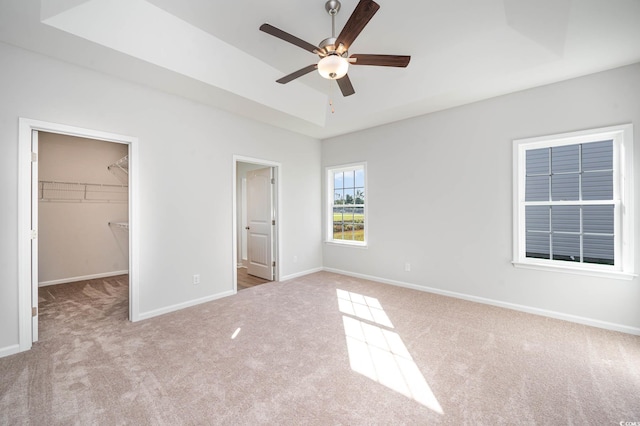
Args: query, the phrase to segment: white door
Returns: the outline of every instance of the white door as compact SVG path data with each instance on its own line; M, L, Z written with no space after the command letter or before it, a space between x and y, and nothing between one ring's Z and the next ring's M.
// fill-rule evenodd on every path
M247 172L247 237L248 259L248 273L269 280L273 280L272 240L273 234L272 183L272 167Z
M32 143L31 182L31 228L32 232L31 241L31 279L32 295L31 299L32 313L32 342L38 341L38 249L38 205L39 193L38 170L38 132L32 129Z

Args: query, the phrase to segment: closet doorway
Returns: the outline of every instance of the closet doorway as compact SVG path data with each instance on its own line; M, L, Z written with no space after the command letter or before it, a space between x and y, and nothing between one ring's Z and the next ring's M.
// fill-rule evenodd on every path
M134 321L138 318L136 259L137 235L129 231L135 228L135 210L136 178L130 172L132 163L137 157L137 138L20 118L19 151L20 164L19 209L20 244L19 249L19 281L20 351L30 349L32 343L39 339L39 303L48 303L47 294L53 300L78 289L81 297L100 297L100 288L107 298L120 297L120 309L122 317Z
M37 148L38 186L37 198L38 204L38 312L49 314L40 318L42 325L46 325L46 318L53 314L50 310L54 308L56 317L77 315L62 300L75 301L76 309L84 309L102 316L108 308L109 315L127 320L128 316L128 262L129 256L128 213L128 145L117 143L46 132L39 132L32 145Z
M234 161L234 180L235 184L234 193L234 290L236 291L273 281L277 281L279 268L278 255L278 212L279 164L268 161L235 156Z

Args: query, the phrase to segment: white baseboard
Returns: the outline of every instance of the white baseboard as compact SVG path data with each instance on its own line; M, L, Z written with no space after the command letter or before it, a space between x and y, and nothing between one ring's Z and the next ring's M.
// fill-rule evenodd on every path
M89 280L94 279L110 277L120 275L128 274L128 270L124 270L122 271L115 271L97 274L88 275L84 276L79 276L60 279L40 282L38 284L39 287L67 283Z
M138 314L138 320L143 320L179 310L190 307L236 294L236 292L232 290L224 292L201 298L192 300L169 306L153 310L148 312Z
M138 320L142 320L147 319L193 306L237 294L232 289L231 291L227 291L213 295L177 304L139 314ZM323 271L322 267L316 268L298 273L288 275L280 278L280 281L284 281L313 273Z
M500 307L566 321L577 323L590 326L635 335L640 335L640 328L583 317L554 311L522 305L455 292L424 286L357 273L331 268L324 267L324 271L365 279L391 285L413 289L474 302Z
M0 348L0 358L12 355L17 353L20 352L20 348L19 344L14 344L16 345L12 345L2 348Z
M296 278L300 277L325 270L323 267L317 267L319 268L315 268L296 273L288 275L282 277L281 276L279 281L285 281Z

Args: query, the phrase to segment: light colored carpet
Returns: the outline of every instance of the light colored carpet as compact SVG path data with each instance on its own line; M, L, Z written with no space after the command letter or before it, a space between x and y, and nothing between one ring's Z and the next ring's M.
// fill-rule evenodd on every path
M400 424L543 424L618 425L622 421L640 421L640 337L623 334L323 272L280 283L274 282L247 289L234 296L137 323L126 322L127 294L126 277L41 289L41 339L31 351L0 359L0 423L8 425L106 424L165 425L194 424L315 424L319 425Z

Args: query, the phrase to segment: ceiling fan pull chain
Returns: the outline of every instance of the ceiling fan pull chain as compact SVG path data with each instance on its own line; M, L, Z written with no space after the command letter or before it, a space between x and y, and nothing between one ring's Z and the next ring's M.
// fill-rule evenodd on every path
M333 90L332 80L328 80L329 86L329 104L331 111L332 114L335 113L335 109L334 108L332 98Z

